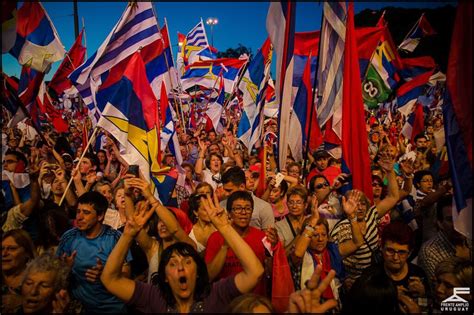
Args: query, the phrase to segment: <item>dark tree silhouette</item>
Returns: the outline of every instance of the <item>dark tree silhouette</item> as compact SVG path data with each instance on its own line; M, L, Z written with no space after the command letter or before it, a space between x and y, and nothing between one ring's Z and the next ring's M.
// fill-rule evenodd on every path
M250 57L252 57L252 52L251 48L246 47L239 43L237 48L228 48L227 50L220 52L218 52L217 57L220 58L237 58L243 54L245 53L246 54Z

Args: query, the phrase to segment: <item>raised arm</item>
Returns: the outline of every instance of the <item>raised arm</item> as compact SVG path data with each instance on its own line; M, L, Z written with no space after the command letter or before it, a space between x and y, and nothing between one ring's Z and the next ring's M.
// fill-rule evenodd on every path
M219 207L219 202L215 194L213 201L210 196L202 197L203 204L213 224L222 235L224 239L231 249L232 249L242 265L243 271L239 272L235 277L235 284L238 290L242 293L247 293L254 289L263 273L264 269L261 263L251 248L231 226L225 210Z
M198 158L195 164L195 171L196 175L201 176L203 168L203 162L205 157L206 149L207 149L205 143L201 141L201 140L198 136L199 153Z
M339 243L338 248L341 256L344 258L352 254L364 243L363 236L360 229L355 212L357 211L357 206L359 201L361 197L361 192L357 191L352 191L349 195L347 199L343 196L342 199L342 203L343 209L347 217L350 222L352 235L352 239L347 240L341 243Z
M109 292L116 296L125 302L128 302L132 298L135 287L135 282L124 275L122 271L122 267L124 264L125 258L134 238L143 227L143 225L138 225L132 217L125 225L124 231L108 258L100 278L103 284ZM136 214L140 218L142 222L146 222L152 214L154 209L150 208Z
M380 201L378 205L377 204L378 218L382 217L391 209L398 203L399 197L399 190L395 172L393 166L394 166L394 162L391 156L387 153L382 153L379 161L379 165L384 169L387 175L388 183L388 193L386 197Z
M318 203L317 198L313 196L311 200L311 216L308 223L302 231L299 237L295 240L295 244L294 251L290 252L290 257L293 263L296 265L300 264L303 257L312 239L315 227L319 219Z
M138 178L130 178L125 180L125 181L129 187L134 187L139 189L142 191L142 195L146 198L155 209L156 213L166 226L168 230L173 236L177 241L184 242L189 244L196 248L196 244L183 229L179 223L176 218L169 209L162 205L161 202L154 197L149 188L149 184L145 180Z

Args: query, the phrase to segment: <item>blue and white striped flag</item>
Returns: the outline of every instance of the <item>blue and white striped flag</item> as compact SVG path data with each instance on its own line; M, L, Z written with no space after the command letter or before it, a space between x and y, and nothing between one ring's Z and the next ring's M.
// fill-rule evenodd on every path
M280 170L285 169L288 150L289 121L292 104L291 98L293 89L292 85L293 81L294 57L293 59L295 30L295 18L296 2L282 2L271 2L267 16L266 24L266 28L274 48L276 56L276 79L275 94L279 107L278 140L277 144L278 150L278 162Z
M333 130L340 139L342 134L342 99L343 73L344 61L343 63L347 11L345 2L324 2L324 16L322 24L320 51L319 54L319 66L317 80L318 101L317 112L318 122L321 127L333 116L332 126Z
M92 112L93 124L95 121L94 117L98 111L96 107L95 96L99 87L102 83L102 77L106 76L109 70L136 52L140 47L144 47L162 38L158 28L156 19L150 2L136 2L138 3L128 5L124 13L120 19L106 39L96 52L84 63L71 73L69 77L78 90L88 107Z
M202 19L187 35L186 38L186 44L189 46L195 46L204 47L208 46L208 43L206 33L204 27Z

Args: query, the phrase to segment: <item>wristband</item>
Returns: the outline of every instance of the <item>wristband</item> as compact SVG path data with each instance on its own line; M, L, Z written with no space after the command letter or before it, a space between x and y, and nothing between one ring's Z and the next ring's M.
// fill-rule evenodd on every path
M312 234L315 230L314 227L310 226L311 225L306 225L305 228L305 230L307 230L311 232Z

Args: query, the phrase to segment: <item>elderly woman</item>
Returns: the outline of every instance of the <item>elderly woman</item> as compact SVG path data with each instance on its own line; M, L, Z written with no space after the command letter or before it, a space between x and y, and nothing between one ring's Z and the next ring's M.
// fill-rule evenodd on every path
M68 305L69 301L69 295L66 290L68 283L68 278L70 270L66 262L55 256L50 254L45 254L36 258L29 263L25 272L21 287L22 304L21 306L23 313L63 313Z
M2 300L1 313L10 313L20 306L21 302L20 292L21 290L21 282L25 274L25 271L28 261L32 260L35 256L36 251L32 241L29 235L26 231L19 229L15 229L4 233L2 237Z
M209 281L206 265L204 261L193 247L187 244L179 242L167 248L163 253L158 272L159 277L158 286L140 283L124 277L120 270L129 247L141 227L131 220L127 222L124 232L108 259L102 274L101 279L105 287L112 293L140 312L153 313L176 312L184 313L195 312L222 312L235 297L249 292L254 288L263 272L263 267L250 247L231 226L224 209L219 207L219 202L216 195L212 201L209 195L201 199L210 218L217 230L221 233L231 249L235 252L243 268L237 275L226 278L212 284ZM150 217L153 208L140 213L135 213L134 217Z
M308 203L308 192L306 188L302 186L296 186L289 189L287 193L287 203L289 210L289 212L283 220L276 222L275 227L278 233L278 237L282 242L285 248L287 254L289 254L292 247L303 229L303 222L307 219L306 210ZM316 206L312 203L312 209Z
M330 286L323 292L322 297L326 299L330 299L334 298L339 301L339 288L345 276L343 265L343 259L356 251L363 243L362 235L355 214L359 200L361 196L361 192L352 192L347 199L343 196L342 201L343 210L351 223L351 228L352 238L338 244L329 241L329 227L326 219L322 218L317 218L318 210L314 211L316 215L309 220L295 244L295 248L290 255L290 265L292 269L293 278L296 289L303 289L306 281L310 279L314 271L314 266L321 265L322 269L321 277L324 279L331 269L336 270L336 277L331 281Z
M371 206L371 201L362 193L356 212L356 219L363 236L364 244L351 255L344 259L344 266L346 270L348 278L347 286L350 286L353 281L362 274L363 270L370 266L374 255L374 253L378 253L380 248L379 239L378 227L380 219L397 204L399 197L398 185L395 172L393 168L394 163L392 159L388 154L384 154L379 161L380 166L384 169L387 174L388 184L387 190L388 190L387 196L376 205ZM342 243L352 238L351 223L350 219L345 219L338 222L334 227L330 233L333 240L338 244Z

